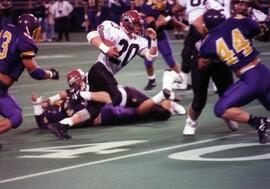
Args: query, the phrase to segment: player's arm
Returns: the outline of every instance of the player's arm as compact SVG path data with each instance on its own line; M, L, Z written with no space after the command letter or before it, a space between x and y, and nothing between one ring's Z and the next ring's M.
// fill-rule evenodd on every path
M117 58L119 55L119 53L117 47L115 45L109 46L104 43L102 35L99 31L92 31L88 33L87 36L88 43L92 44L94 46L100 50L100 51L108 56L113 58Z
M150 48L146 48L142 50L139 54L143 57L150 61L153 61L158 55L157 39L157 35L155 30L151 28L147 28L145 31L145 36L148 36L151 40L151 44Z
M22 62L27 70L31 77L38 80L50 79L54 79L55 80L59 79L59 75L58 71L53 68L52 68L49 70L45 70L39 67L36 62L34 58L34 57L29 56L28 58L25 54L22 61Z
M39 128L47 128L48 123L47 120L46 118L45 120L45 111L43 107L42 106L42 97L40 96L38 96L38 94L34 92L32 92L31 100L33 105L35 118L36 120L36 122Z
M48 97L48 99L44 100L42 104L42 107L45 108L46 108L50 105L52 105L60 101L65 100L67 99L68 95L66 91L60 91L60 92L52 96Z

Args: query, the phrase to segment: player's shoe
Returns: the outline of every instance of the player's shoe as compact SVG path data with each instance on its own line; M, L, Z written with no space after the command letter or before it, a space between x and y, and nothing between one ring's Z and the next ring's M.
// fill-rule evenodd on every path
M156 80L154 79L149 79L147 84L144 88L144 90L152 90L155 86L156 88Z
M177 94L174 92L167 89L163 89L162 92L165 98L169 100L175 101L176 102L180 102L182 99L181 95Z
M185 107L180 104L176 103L177 102L172 102L172 109L171 107L172 111L171 110L172 115L186 115L187 113L187 111Z
M261 121L261 123L258 127L257 130L258 128L258 133L259 141L261 144L265 144L267 142L270 130L270 120L268 117L267 119L263 118Z
M187 136L191 136L195 135L196 128L197 124L197 121L193 121L188 118L187 118L185 126L183 131L183 135Z
M224 120L227 125L227 127L233 131L238 131L239 130L239 126L237 122L232 120L226 119L224 119Z
M68 125L66 125L59 123L54 123L52 124L48 124L47 128L60 139L71 139L71 136L67 133L68 129Z
M180 83L176 82L172 84L172 89L177 90L187 90L191 89L191 85L187 83Z

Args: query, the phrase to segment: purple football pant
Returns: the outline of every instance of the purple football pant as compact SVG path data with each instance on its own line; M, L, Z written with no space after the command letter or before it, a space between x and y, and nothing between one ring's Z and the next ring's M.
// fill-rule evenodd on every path
M254 68L244 73L237 82L232 85L226 90L224 94L217 102L215 106L214 111L217 117L222 117L222 116L228 108L235 107L240 107L245 105L251 102L256 99L259 100L262 105L268 110L270 110L270 71L264 64L259 64Z
M138 116L135 108L129 108L118 106L114 106L110 104L108 104L101 108L101 120L103 125L107 125L124 124L131 123L138 120L139 117Z
M158 40L158 49L161 54L163 57L167 65L171 68L173 68L174 67L176 63L175 59L173 55L173 51L167 35L166 33L165 37L160 40ZM153 61L149 61L145 59L144 62L146 68L152 67L153 63Z
M1 91L1 88L0 91L0 113L3 117L8 119L11 121L13 129L14 128L16 128L20 126L23 120L21 109L16 101L14 97L11 96L6 92Z

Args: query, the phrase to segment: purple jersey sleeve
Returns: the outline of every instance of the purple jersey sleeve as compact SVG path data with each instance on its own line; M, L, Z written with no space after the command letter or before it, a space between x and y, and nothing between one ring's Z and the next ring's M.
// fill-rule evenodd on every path
M20 36L20 39L17 44L18 45L17 49L18 47L18 53L20 53L20 57L23 59L26 58L30 58L35 57L36 53L37 53L38 49L35 42L28 34L24 33L23 32Z

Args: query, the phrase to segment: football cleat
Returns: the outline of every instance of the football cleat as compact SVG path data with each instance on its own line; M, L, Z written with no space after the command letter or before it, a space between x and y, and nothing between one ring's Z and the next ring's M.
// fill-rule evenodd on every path
M239 127L238 123L235 121L227 119L224 119L224 120L227 125L227 127L233 131L238 131Z
M154 79L149 79L147 84L144 89L145 90L152 90L155 86L156 88L156 80Z
M185 126L183 131L183 135L187 136L191 136L195 135L196 125L197 127L197 122L195 121L193 121L188 118L187 118Z
M60 139L62 140L63 139L71 139L71 136L67 133L68 129L68 126L60 123L55 123L51 124L48 124L48 129Z
M162 90L163 96L164 94L165 99L171 100L175 102L180 102L182 99L181 95L177 94L176 93L165 88L165 89Z
M270 120L269 118L265 119L266 118L262 119L261 123L258 127L258 132L259 142L262 144L268 143L267 142L270 130Z

